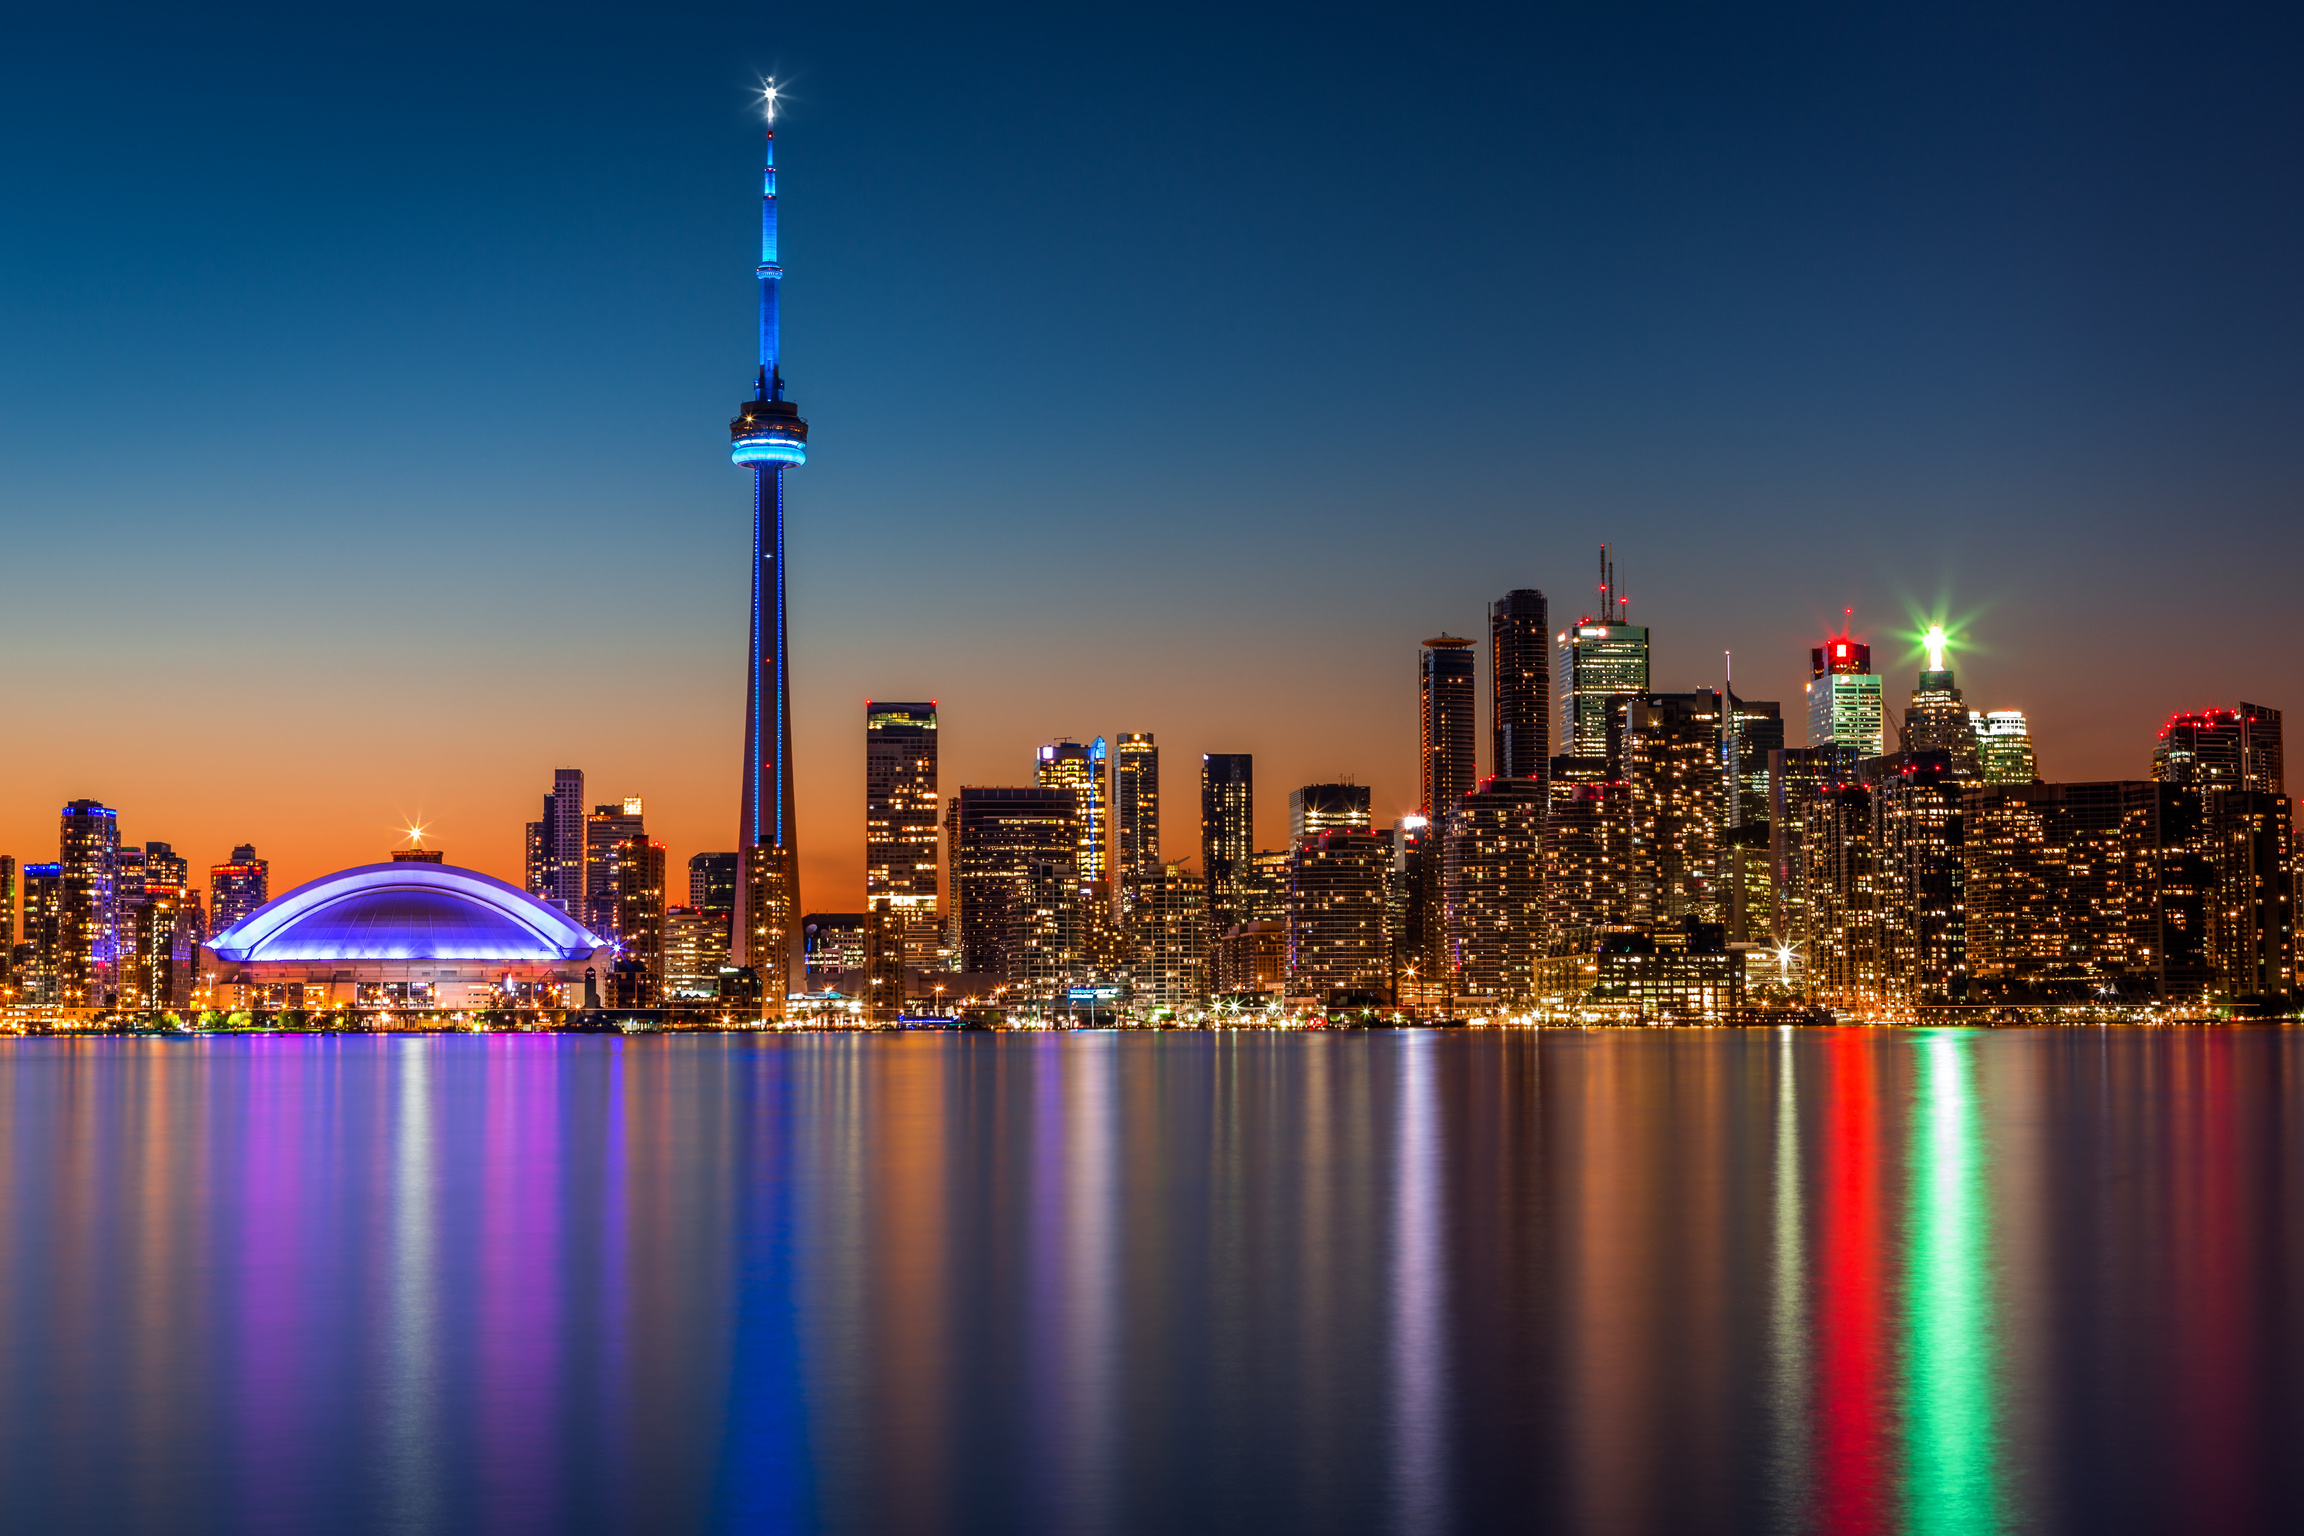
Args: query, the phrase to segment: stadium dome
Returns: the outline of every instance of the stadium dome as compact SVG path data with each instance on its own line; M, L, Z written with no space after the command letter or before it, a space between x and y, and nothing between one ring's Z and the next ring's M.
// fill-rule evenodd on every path
M462 961L551 966L590 958L602 942L558 910L501 881L472 870L437 864L397 862L354 867L307 883L271 901L208 941L219 959L251 965L269 962Z

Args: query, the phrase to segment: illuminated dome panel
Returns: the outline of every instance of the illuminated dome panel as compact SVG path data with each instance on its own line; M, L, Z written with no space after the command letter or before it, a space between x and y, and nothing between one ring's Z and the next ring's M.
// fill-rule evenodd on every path
M453 866L394 863L358 867L309 883L265 905L211 940L209 946L222 959L242 962L455 960L521 964L549 964L588 956L601 942L559 911L494 878Z

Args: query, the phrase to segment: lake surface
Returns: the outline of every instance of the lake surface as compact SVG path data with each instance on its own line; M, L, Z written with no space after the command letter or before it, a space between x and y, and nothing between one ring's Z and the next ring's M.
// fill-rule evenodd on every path
M2304 1030L1946 1031L1849 1030L640 1037L316 1037L0 1042L0 1525L21 1532L1146 1532L2263 1532L2304 1525Z

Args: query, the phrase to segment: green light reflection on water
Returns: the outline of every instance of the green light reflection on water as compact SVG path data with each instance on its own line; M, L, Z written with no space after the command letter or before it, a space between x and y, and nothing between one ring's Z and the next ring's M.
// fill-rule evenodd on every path
M1906 1282L1904 1530L1929 1535L2001 1531L2005 1526L1998 1466L1996 1373L1989 1201L1975 1086L1978 1037L1963 1030L1931 1030L1920 1040L1910 1157L1910 1219Z

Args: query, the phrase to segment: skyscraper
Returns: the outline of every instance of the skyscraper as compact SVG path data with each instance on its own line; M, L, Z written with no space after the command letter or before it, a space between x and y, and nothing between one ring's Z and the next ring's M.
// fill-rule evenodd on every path
M1719 753L1721 736L1720 693L1708 688L1685 693L1652 693L1628 699L1620 704L1613 777L1628 786L1632 824L1630 867L1626 871L1634 921L1646 925L1674 924L1689 919L1721 923L1728 916L1719 877L1725 819Z
M258 858L253 845L242 844L233 848L229 862L210 867L209 916L212 933L220 933L268 902L268 861Z
M615 928L619 949L619 974L632 965L632 983L620 985L616 1001L620 1006L655 1007L662 1004L666 971L666 878L667 851L665 845L637 833L619 845L614 863Z
M1587 613L1557 635L1555 694L1561 722L1559 754L1584 758L1606 757L1609 721L1620 697L1647 693L1650 685L1650 638L1648 628L1630 625L1608 549L1601 548L1598 614Z
M1136 882L1131 939L1131 974L1137 1006L1151 1010L1187 1011L1204 1002L1209 990L1208 964L1210 937L1205 918L1206 900L1201 878L1174 864L1164 864Z
M1247 919L1247 886L1253 854L1253 760L1251 754L1203 754L1201 780L1201 840L1203 877L1206 884L1210 930L1212 939Z
M555 769L553 790L543 797L541 820L526 824L526 890L580 922L588 920L584 881L587 870L583 772L578 769Z
M773 1000L805 988L796 919L800 909L791 743L786 551L785 472L805 462L808 427L786 395L780 367L780 282L773 118L777 94L772 81L765 90L766 140L762 189L759 285L759 362L754 396L730 423L732 462L752 472L754 483L752 593L739 847L746 868L739 883L738 960L760 970L764 997ZM778 988L770 973L780 969L784 985Z
M1443 840L1445 917L1452 984L1456 992L1519 1001L1530 993L1536 960L1545 952L1543 844L1548 788L1541 779L1494 777L1460 799L1447 821Z
M61 863L29 863L23 866L23 922L22 959L15 976L18 998L24 1002L54 1005L59 1001L59 953L61 940L62 870Z
M1963 705L1953 671L1944 666L1946 640L1941 626L1932 626L1927 635L1928 667L1921 672L1900 726L1901 750L1907 752L1941 751L1949 754L1953 777L1963 781L1981 781L1982 769L1973 719Z
M1289 793L1290 841L1332 829L1367 831L1372 829L1371 791L1369 787L1345 783L1323 783L1303 786Z
M60 885L58 923L58 1001L67 1007L100 1008L112 1006L117 991L120 934L117 871L119 847L116 812L92 800L74 800L60 814Z
M12 856L0 855L0 1000L12 995L14 980L14 950L16 943L17 882L15 861Z
M1113 820L1116 872L1122 885L1136 885L1160 875L1164 867L1160 852L1159 756L1154 737L1149 733L1120 733L1113 758Z
M918 967L932 964L939 942L938 820L938 726L936 704L867 702L865 725L865 889L867 913L879 900L887 901L887 922L900 939L906 963Z
M585 821L583 887L586 893L584 925L598 937L612 941L622 938L618 929L620 890L617 870L623 847L633 839L645 839L643 798L628 797L619 802L596 805Z
M1290 849L1290 885L1287 912L1289 990L1325 1000L1337 991L1382 993L1390 983L1390 967L1387 949L1386 892L1391 854L1391 837L1361 831L1331 830L1297 840Z
M1548 656L1548 609L1542 591L1516 588L1490 605L1493 750L1492 771L1498 778L1545 779L1551 754L1550 737L1551 695Z
M1053 982L1076 935L1080 838L1076 791L1066 787L963 787L955 800L952 850L954 891L962 969L1027 982Z
M1970 720L1977 739L1982 781L1989 784L2030 784L2038 781L2037 764L2025 716L2021 711L1970 712Z
M2238 708L2175 713L2161 730L2153 755L2153 780L2205 789L2238 789L2277 796L2285 793L2281 711L2243 702Z
M1083 888L1098 885L1106 876L1109 847L1108 792L1107 776L1108 750L1101 735L1086 745L1063 739L1037 749L1036 782L1040 787L1070 789L1075 793L1078 810L1080 844L1077 879Z
M1420 657L1420 811L1429 817L1440 819L1477 781L1475 737L1476 663L1473 641L1444 634L1424 642Z
M1858 762L1885 754L1884 715L1881 680L1869 672L1869 647L1843 635L1812 649L1812 680L1807 686L1808 720L1811 747L1832 747L1838 777L1853 782Z

